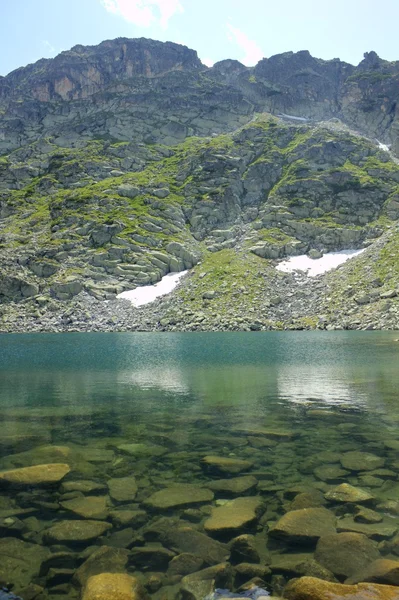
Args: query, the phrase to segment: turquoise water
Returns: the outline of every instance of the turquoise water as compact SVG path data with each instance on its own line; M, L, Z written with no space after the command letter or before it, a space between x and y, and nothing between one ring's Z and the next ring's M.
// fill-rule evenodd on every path
M216 480L237 477L236 473L211 472L203 467L203 457L210 455L250 461L251 465L238 474L255 476L258 487L235 495L246 497L257 495L265 502L263 512L251 526L222 534L223 544L241 533L251 533L260 551L260 564L271 565L266 584L277 591L276 576L288 580L296 573L273 568L273 556L313 553L314 547L299 548L270 538L268 532L289 507L286 503L302 490L326 493L342 481L374 493L373 508L386 516L386 503L395 499L398 472L397 453L387 442L399 440L399 346L396 332L270 332L266 333L102 334L97 333L0 335L0 400L2 427L0 433L0 469L4 471L36 464L65 462L72 468L63 481L50 486L3 487L0 508L0 518L12 519L0 526L1 535L39 546L52 554L61 550L75 556L70 572L51 576L29 566L29 580L60 597L74 598L80 592L73 575L84 559L76 557L88 547L102 545L125 548L130 553L149 544L167 544L158 538L147 540L146 531L161 517L180 519L182 523L208 535L204 523L217 504L221 505L232 496L224 492L215 493L214 500L161 509L149 508L147 501L154 493L176 484L195 484L203 488ZM65 507L62 502L88 496L102 497L108 509L99 519L113 526L102 535L87 542L73 540L56 544L47 533L59 521L89 518ZM151 594L174 597L182 580L162 561L154 566L130 556L124 569L141 578ZM334 479L320 479L313 470L319 465L339 466L342 453L356 451L367 452L382 458L391 474L353 470ZM108 494L107 484L111 478L134 477L139 491L129 500L116 500ZM14 585L16 592L25 589L17 570L0 566L0 580ZM124 526L111 512L116 511L141 511L141 517ZM81 492L75 484L83 480L97 484L96 491ZM129 454L121 448L126 444L141 445ZM340 512L334 505L326 507L340 518ZM179 555L179 548L166 546L169 551ZM160 585L149 581L156 572ZM31 508L28 516L19 512Z

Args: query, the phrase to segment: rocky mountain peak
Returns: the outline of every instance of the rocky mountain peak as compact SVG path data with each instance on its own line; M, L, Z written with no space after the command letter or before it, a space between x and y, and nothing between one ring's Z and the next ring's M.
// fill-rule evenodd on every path
M181 45L170 42L164 43L144 38L134 39L118 38L114 40L107 40L96 46L75 45L71 50L62 52L53 59L44 59L36 63L12 72L3 80L3 95L30 97L43 102L54 100L73 100L87 98L116 82L123 82L135 77L153 78L172 71L195 70L204 68L195 51Z

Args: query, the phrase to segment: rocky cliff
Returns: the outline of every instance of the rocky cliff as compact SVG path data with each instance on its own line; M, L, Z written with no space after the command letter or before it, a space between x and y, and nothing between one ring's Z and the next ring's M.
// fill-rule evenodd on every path
M195 52L179 45L148 40L117 39L92 47L77 46L52 60L42 60L0 79L0 295L4 330L76 328L256 329L290 327L396 327L399 323L397 252L399 205L398 126L399 64L382 61L372 52L356 67L342 62L314 59L308 52L288 53L262 60L253 69L228 59L209 69L202 65ZM303 275L282 274L275 269L278 260L288 256L367 247L363 255L330 274L310 280ZM114 300L116 294L133 287L157 282L166 273L190 269L190 273L174 296L137 312Z

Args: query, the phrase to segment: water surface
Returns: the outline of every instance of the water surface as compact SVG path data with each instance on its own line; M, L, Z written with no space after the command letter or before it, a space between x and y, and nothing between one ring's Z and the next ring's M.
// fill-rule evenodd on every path
M375 497L371 505L392 524L397 518L392 502L398 497L399 345L395 332L269 332L265 333L137 333L33 334L0 336L0 401L2 425L0 432L0 469L5 470L49 462L67 462L72 469L61 484L51 487L5 488L1 499L0 516L9 520L0 527L2 535L42 547L72 553L76 560L71 572L49 577L31 567L30 580L63 597L76 597L78 587L72 585L73 574L83 559L79 557L84 548L103 544L127 549L131 554L125 570L142 578L151 593L174 597L181 576L172 575L167 563L145 564L137 549L162 541L148 531L162 516L202 532L212 510L232 498L228 492L215 492L214 500L161 509L149 508L147 500L156 492L177 484L196 484L202 488L218 480L252 474L259 485L235 496L259 496L264 502L263 512L251 526L216 537L226 543L240 533L250 533L259 551L261 564L272 564L266 584L276 591L275 577L279 575L287 582L295 573L275 565L275 556L313 553L314 545L303 547L269 538L268 532L286 511L297 494L304 491L325 494L343 481L369 491ZM66 506L69 499L95 496L105 498L107 512L96 518L113 525L103 536L86 543L75 541L54 545L47 532L59 521L87 519ZM343 454L354 451L367 452L382 459L386 471L351 469L336 477L319 477L321 466L340 468ZM207 469L202 459L208 455L246 460L252 465L238 474ZM124 477L135 477L138 489L130 500L117 501L109 495L109 480ZM114 511L130 511L141 513L131 523L121 524ZM0 579L14 584L16 592L24 588L5 567L0 567ZM83 493L76 482L90 481L98 486ZM340 520L345 511L322 500ZM355 505L349 505L346 516L356 513ZM128 454L124 449L126 444L138 445ZM32 509L28 516L17 511ZM167 548L179 555L179 547ZM154 586L154 572L160 581Z

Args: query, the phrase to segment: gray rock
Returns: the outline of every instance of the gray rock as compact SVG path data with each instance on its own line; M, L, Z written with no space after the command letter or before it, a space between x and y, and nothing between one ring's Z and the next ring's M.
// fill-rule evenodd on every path
M321 537L317 544L314 557L318 562L340 578L346 578L364 568L373 561L379 558L379 552L377 548L377 544L361 533L345 532Z

